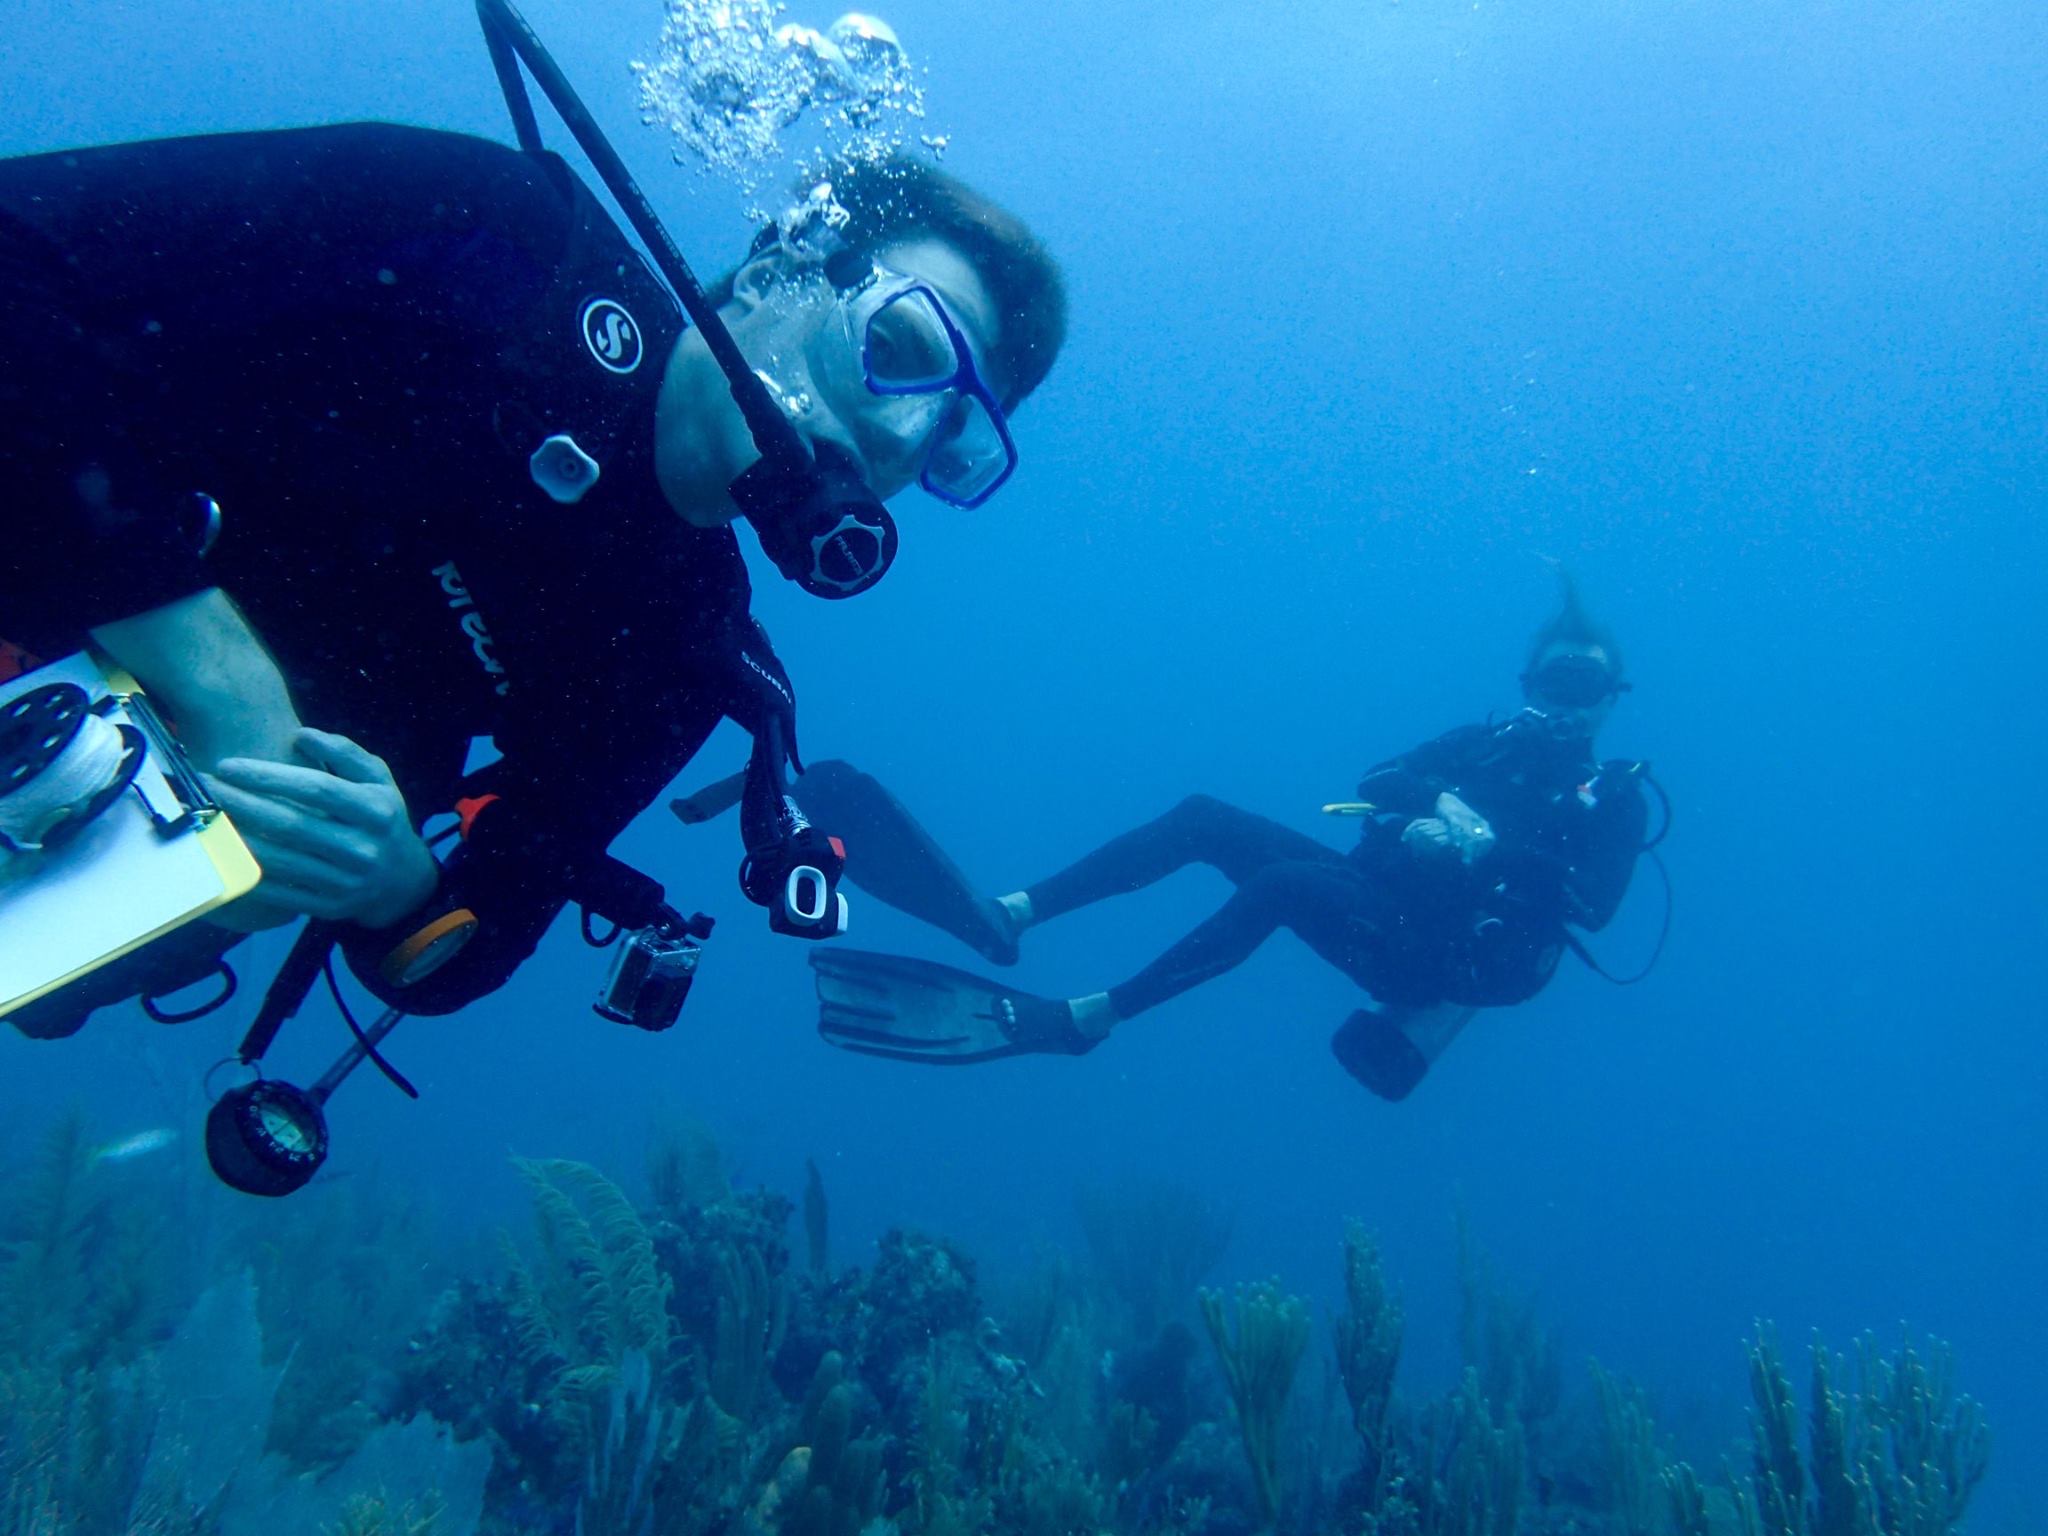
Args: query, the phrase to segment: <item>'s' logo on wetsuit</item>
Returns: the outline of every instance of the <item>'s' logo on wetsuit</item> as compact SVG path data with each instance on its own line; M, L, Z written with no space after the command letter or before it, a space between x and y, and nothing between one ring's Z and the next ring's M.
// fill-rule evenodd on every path
M581 329L586 344L595 360L609 371L620 374L631 374L640 364L643 350L641 332L636 322L619 302L606 298L596 298L586 302L581 315Z

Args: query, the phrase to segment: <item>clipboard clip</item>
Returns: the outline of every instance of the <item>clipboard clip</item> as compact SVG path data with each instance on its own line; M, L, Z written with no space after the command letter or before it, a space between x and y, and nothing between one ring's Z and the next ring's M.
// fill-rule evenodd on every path
M150 756L161 777L161 788L141 775L133 786L148 812L158 836L166 839L210 824L222 812L164 721L144 694L135 692L110 694L109 702L119 705L146 740Z

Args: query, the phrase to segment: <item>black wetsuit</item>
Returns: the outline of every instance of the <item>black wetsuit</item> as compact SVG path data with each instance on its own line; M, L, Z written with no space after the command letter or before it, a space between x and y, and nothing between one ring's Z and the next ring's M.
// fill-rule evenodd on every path
M1503 1006L1527 1000L1548 982L1570 942L1567 926L1595 931L1609 923L1627 890L1648 820L1639 762L1593 760L1588 742L1555 734L1531 711L1501 723L1461 727L1368 771L1359 797L1377 808L1348 855L1281 824L1207 796L1194 796L1028 889L1035 923L1144 887L1194 863L1214 867L1239 888L1221 910L1109 996L1120 1019L1130 1017L1241 964L1271 933L1284 926L1382 1002L1403 1006ZM999 904L981 894L932 836L876 780L843 762L824 761L798 781L794 791L811 815L847 836L847 877L873 896L941 929L1000 964L1016 962L1017 934ZM1487 818L1497 837L1492 853L1469 867L1455 858L1420 860L1401 841L1409 822L1436 814L1437 797L1450 790ZM699 820L738 800L737 777L694 796L687 819Z
M1548 983L1567 944L1567 924L1594 931L1610 921L1626 890L1645 832L1646 810L1635 763L1595 763L1584 741L1558 738L1526 712L1504 723L1457 729L1367 772L1358 796L1378 808L1348 856L1277 823L1206 796L1192 797L1161 818L1124 835L1028 891L1036 922L1142 887L1192 863L1210 864L1238 888L1216 914L1108 996L1119 1018L1131 1017L1240 964L1277 929L1285 927L1377 999L1399 1005L1501 1006L1524 1001ZM1409 821L1434 815L1438 795L1452 791L1490 822L1498 839L1492 853L1470 867L1454 859L1418 860L1401 842Z
M748 613L748 579L732 532L689 528L667 505L653 474L655 399L683 319L623 235L562 161L452 134L382 124L161 141L0 161L0 462L9 512L0 552L0 635L50 659L77 647L88 628L215 585L229 593L276 655L306 723L352 736L388 760L416 817L486 788L502 797L444 871L438 905L473 907L484 925L457 959L401 996L411 1012L446 1012L496 987L530 951L565 900L565 864L605 847L686 763L721 717L758 708L762 671L781 673ZM556 433L597 464L599 477L573 502L548 495L533 455ZM368 983L393 936L353 930L343 945ZM491 736L503 758L481 782L462 777L472 738Z

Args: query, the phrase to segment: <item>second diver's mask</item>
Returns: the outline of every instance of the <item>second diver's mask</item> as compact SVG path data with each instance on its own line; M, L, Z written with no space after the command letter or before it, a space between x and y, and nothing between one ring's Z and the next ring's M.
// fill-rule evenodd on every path
M1631 689L1631 685L1617 677L1607 662L1599 657L1582 653L1567 653L1552 656L1537 667L1523 674L1521 680L1526 697L1535 705L1547 704L1562 709L1591 709Z

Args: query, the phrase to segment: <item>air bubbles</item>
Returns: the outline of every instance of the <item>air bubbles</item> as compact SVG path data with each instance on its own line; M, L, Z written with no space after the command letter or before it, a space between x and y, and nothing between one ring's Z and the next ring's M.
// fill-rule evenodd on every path
M877 164L904 147L925 110L923 89L896 32L878 16L849 12L823 31L784 18L783 0L667 0L665 20L653 62L634 61L644 120L672 135L674 159L729 179L752 199L792 152L801 166L818 170L835 159ZM923 137L919 141L936 153L945 140ZM804 135L793 145L790 131L802 122Z
M830 30L830 37L855 72L864 79L889 87L898 76L909 74L908 60L898 36L888 24L877 17L862 13L847 13L834 22Z
M827 180L820 180L809 189L799 202L783 212L777 220L784 242L823 261L842 248L841 232L850 221L850 212L835 198L833 184Z
M787 388L769 369L756 368L753 373L768 390L786 416L800 423L810 417L815 409L815 401L807 390Z

